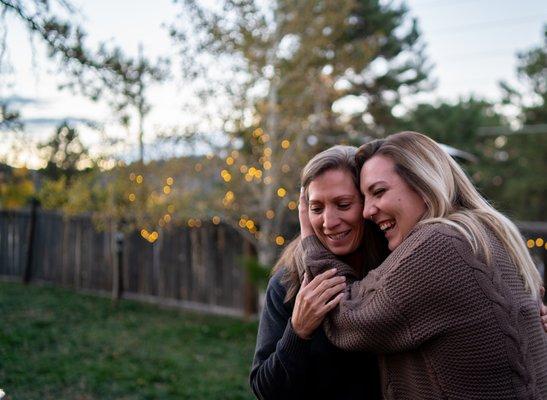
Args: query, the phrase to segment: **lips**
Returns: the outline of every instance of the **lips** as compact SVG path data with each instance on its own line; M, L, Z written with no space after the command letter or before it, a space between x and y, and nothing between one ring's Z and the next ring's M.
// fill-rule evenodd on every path
M376 224L379 226L380 230L385 233L391 229L396 225L395 220L385 220L378 223Z
M343 239L348 236L351 231L352 230L348 230L346 231L334 234L326 234L326 235L330 240L335 241L339 241Z

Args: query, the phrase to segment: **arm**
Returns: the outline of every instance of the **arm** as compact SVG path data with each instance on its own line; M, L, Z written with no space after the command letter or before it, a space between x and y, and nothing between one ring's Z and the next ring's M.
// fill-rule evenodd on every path
M341 300L341 295L331 298L342 290L344 286L340 277L335 277L335 270L316 278L309 283L305 279L296 298L294 309L284 303L285 290L279 280L279 274L271 279L267 289L265 306L261 317L254 360L250 376L251 387L256 396L261 399L294 398L306 386L306 372L311 361L310 353L310 342L309 338L320 325L326 313L332 309Z
M380 289L376 271L371 271L366 278L360 281L356 279L351 268L322 246L321 242L314 236L309 236L303 242L304 254L306 265L313 276L333 267L337 269L339 275L345 276L347 285L344 295L338 307L331 312L324 321L324 328L328 338L336 346L349 351L396 352L415 345L407 322L388 293L384 288Z
M449 227L437 225L425 225L417 230L402 243L381 266L371 272L359 282L345 272L347 267L323 247L314 236L306 238L303 243L307 267L313 275L327 268L336 267L340 273L346 276L348 286L340 303L325 319L324 325L327 336L336 346L348 350L366 350L374 352L388 353L409 351L435 337L458 328L454 323L454 316L463 312L468 304L481 301L484 296L470 289L478 286L470 263L475 262L471 256L461 257L463 253L472 255L471 247L466 240L451 232Z
M295 333L290 322L291 312L283 302L285 291L278 279L274 276L268 285L264 308L261 315L254 358L250 376L250 385L255 395L260 399L271 399L282 398L289 390L293 381L303 377L303 373L306 369L309 358L309 341L301 338Z

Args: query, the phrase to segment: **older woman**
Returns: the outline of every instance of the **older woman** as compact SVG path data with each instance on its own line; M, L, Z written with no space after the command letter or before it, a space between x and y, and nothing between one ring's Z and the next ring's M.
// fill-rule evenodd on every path
M344 278L334 276L335 270L327 271L311 280L307 280L302 260L301 242L298 238L288 245L275 267L266 292L266 300L260 321L255 354L250 379L251 387L256 396L261 399L380 399L380 390L377 357L371 353L342 351L330 344L320 326L324 317L341 299L340 293L345 287ZM356 148L348 146L335 146L313 157L304 168L301 179L305 194L309 198L311 227L321 244L350 266L352 273L358 278L362 278L368 270L380 264L387 254L386 242L373 224L365 225L362 216L362 198L358 188L358 170L355 160Z
M324 327L328 338L337 346L348 351L370 351L379 353L384 397L388 399L547 399L547 337L538 318L540 277L516 227L483 199L458 165L432 139L414 132L403 132L362 146L357 153L358 164L362 166L360 187L364 197L364 217L374 222L384 233L392 253L381 265L362 280L355 280L351 267L333 256L315 236L307 218L307 208L301 207L301 226L307 264L313 277L334 266L349 284L339 305L325 319Z

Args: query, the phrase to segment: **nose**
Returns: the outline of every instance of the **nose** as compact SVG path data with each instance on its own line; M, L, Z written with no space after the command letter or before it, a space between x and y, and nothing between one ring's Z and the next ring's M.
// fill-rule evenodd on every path
M364 204L363 213L363 217L366 219L372 219L372 218L377 212L378 211L376 206L374 205L373 201L367 200L369 201L365 200Z
M336 210L330 207L326 207L324 211L323 218L323 228L328 231L332 230L334 228L339 224L340 220L340 219Z

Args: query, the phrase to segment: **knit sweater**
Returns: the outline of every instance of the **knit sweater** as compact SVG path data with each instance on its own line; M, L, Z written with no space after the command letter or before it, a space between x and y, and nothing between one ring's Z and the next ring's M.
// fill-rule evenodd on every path
M375 400L380 399L380 384L378 360L374 354L362 352L348 352L338 349L328 341L322 328L317 329L309 340L300 338L294 331L290 322L294 301L284 303L286 290L281 281L283 271L279 271L271 278L267 288L264 308L261 315L255 353L250 378L250 385L257 398L262 399L288 400L293 399L303 400L336 399L342 400L363 399Z
M380 353L380 365L384 398L389 399L466 399L496 400L507 399L532 400L547 399L547 335L543 332L539 317L539 303L526 292L522 280L501 243L492 233L489 238L493 257L492 264L488 266L474 254L469 243L459 232L444 223L417 225L405 239L378 268L372 271L361 281L355 281L348 266L340 262L313 236L306 238L303 243L307 265L314 276L334 266L349 282L345 297L325 320L324 327L328 338L337 346L346 350L366 350Z

